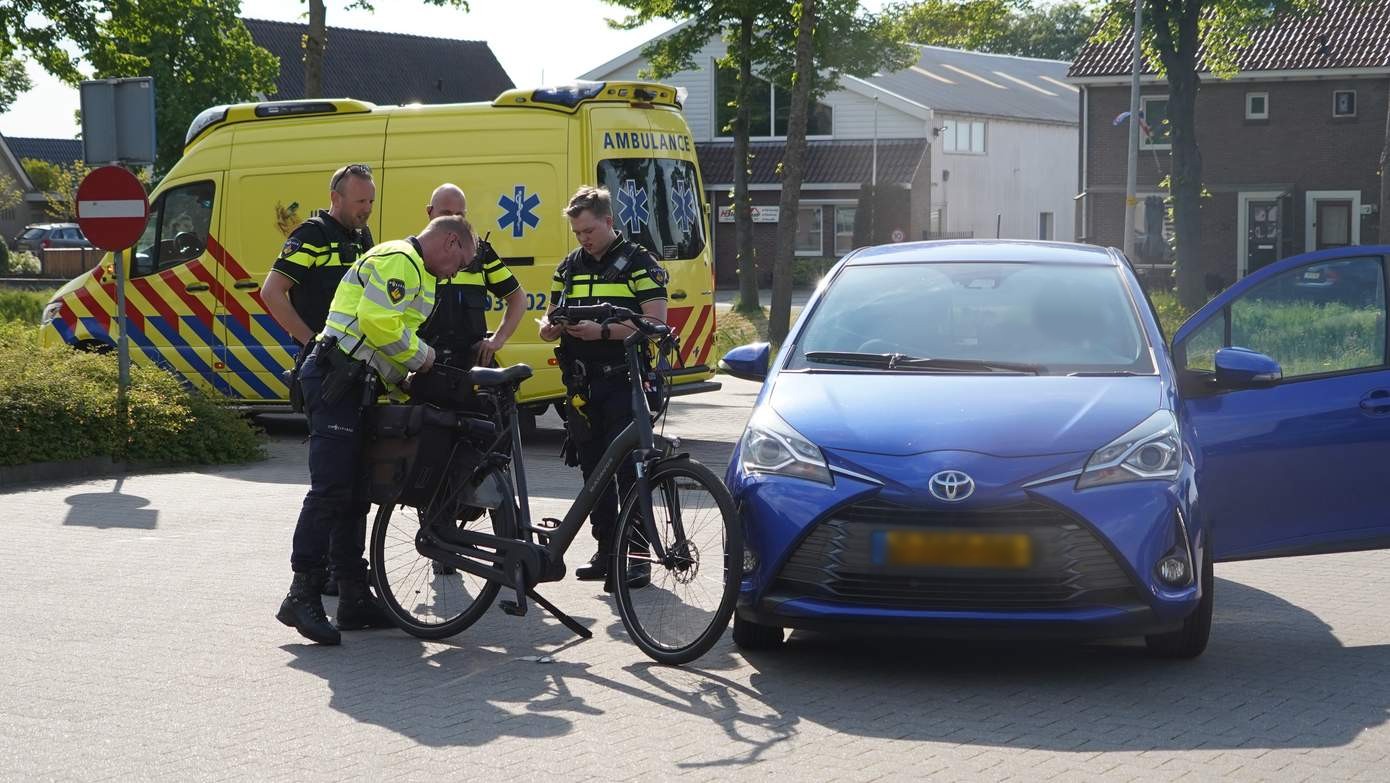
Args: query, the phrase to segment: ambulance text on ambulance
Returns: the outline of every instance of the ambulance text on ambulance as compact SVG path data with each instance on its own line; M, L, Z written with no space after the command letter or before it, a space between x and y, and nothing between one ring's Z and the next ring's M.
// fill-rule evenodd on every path
M612 131L604 133L602 149L613 149L651 150L655 151L666 150L688 152L692 151L693 145L688 135L673 133Z

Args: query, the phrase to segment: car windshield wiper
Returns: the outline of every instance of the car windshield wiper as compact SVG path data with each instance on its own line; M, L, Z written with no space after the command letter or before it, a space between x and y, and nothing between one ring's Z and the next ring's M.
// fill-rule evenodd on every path
M1137 376L1140 374L1129 370L1116 370L1112 371L1079 371L1067 373L1068 377L1130 377Z
M1038 365L968 359L955 359L916 357L899 353L878 353L823 351L813 351L803 354L807 360L822 363L872 367L894 370L919 370L949 372L999 372L1040 375L1043 368Z

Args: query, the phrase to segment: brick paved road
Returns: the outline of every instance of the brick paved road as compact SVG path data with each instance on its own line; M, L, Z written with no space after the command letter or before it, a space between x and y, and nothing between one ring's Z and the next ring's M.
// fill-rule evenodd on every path
M595 640L579 644L539 610L520 620L495 612L458 638L429 644L392 631L350 633L341 649L309 646L271 618L287 584L289 535L306 479L300 439L281 428L268 461L254 465L40 488L0 495L0 778L308 778L377 777L545 780L659 778L894 779L1272 779L1386 779L1390 765L1390 623L1386 622L1390 553L1372 553L1218 566L1218 607L1212 647L1197 663L1150 661L1137 646L1058 647L882 642L796 636L783 652L743 656L726 640L693 669L654 667L628 643L611 605L592 584L564 582L545 592L597 631ZM756 389L734 381L719 394L679 402L668 431L686 436L701 457L723 461ZM539 437L532 473L542 513L559 515L578 483L552 459L554 435ZM552 665L521 660L551 652Z

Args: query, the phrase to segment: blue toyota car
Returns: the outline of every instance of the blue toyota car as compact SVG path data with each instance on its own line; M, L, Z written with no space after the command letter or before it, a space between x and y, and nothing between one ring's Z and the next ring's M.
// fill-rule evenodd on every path
M1034 242L944 241L867 248L849 255L828 275L771 364L766 343L735 348L721 365L735 376L766 381L726 476L745 522L747 546L733 639L744 649L780 645L788 628L978 636L1099 638L1143 636L1154 654L1197 657L1208 643L1213 607L1213 562L1390 547L1390 367L1387 363L1386 264L1390 247L1348 247L1290 258L1258 270L1207 304L1167 341L1139 281L1119 251L1084 245Z

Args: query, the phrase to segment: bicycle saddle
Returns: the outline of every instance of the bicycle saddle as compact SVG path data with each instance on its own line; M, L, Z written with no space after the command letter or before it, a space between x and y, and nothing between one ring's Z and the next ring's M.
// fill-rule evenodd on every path
M476 367L469 371L469 381L473 384L480 387L492 387L517 384L533 376L533 372L531 366L524 364L516 364L503 369Z

